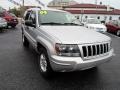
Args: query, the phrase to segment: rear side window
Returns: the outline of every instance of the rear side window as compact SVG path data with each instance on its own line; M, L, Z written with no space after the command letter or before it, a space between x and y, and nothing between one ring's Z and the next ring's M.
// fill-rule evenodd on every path
M32 20L33 24L36 24L36 13L32 11L30 14L29 19L30 20Z
M24 19L27 20L28 20L30 15L31 11L28 11L25 16Z

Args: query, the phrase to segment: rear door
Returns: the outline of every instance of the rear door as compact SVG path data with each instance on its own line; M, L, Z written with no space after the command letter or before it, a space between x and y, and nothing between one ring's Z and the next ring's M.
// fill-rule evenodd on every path
M31 11L27 11L24 18L23 22L24 26L23 24L23 29L24 31L23 32L25 36L26 36L30 43L34 43L33 42L30 30L31 27L25 24L26 21L30 20L30 16L32 11L30 10Z
M36 47L37 44L36 39L37 35L37 31L36 18L36 12L35 11L31 11L29 18L30 21L31 19L33 26L29 26L28 29L30 35L31 41L33 46Z

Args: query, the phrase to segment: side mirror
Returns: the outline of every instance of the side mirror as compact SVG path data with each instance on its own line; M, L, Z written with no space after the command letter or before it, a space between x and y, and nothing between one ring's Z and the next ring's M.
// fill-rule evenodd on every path
M26 20L25 23L25 25L33 27L36 27L35 24L34 25L32 20Z

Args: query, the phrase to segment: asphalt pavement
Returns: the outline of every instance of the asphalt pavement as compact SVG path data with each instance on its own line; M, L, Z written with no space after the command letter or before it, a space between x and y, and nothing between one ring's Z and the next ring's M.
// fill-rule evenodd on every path
M112 38L112 43L115 50L115 52L116 56L109 62L105 63L101 65L96 68L88 70L75 72L65 73L56 73L53 78L49 79L49 80L42 77L39 71L37 64L37 54L33 48L27 49L23 47L22 42L20 25L19 25L14 29L8 29L1 33L0 34L0 90L120 90L120 38L119 38L116 36L110 34L106 34Z

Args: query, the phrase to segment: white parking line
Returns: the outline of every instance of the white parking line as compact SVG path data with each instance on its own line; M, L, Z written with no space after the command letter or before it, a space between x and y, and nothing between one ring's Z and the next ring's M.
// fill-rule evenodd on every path
M107 33L107 34L117 38L120 39L120 37L117 36L113 34L109 33Z

